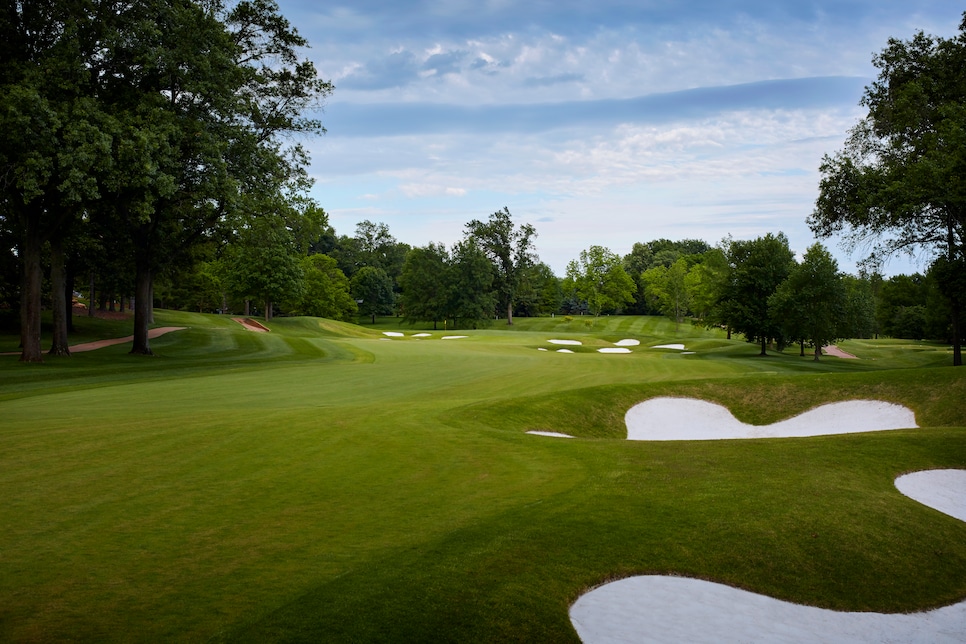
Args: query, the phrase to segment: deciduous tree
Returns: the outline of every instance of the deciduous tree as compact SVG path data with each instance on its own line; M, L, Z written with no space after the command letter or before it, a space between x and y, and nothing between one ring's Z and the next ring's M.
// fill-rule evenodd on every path
M957 36L950 39L929 36L921 32L908 41L890 39L887 47L872 59L880 75L865 91L861 104L869 110L867 116L852 129L844 150L822 159L819 197L808 225L823 238L843 231L852 249L868 242L876 255L922 250L934 256L942 255L953 265L966 259L966 65L966 13ZM954 365L962 365L959 289L947 289L953 329Z
M720 306L723 320L729 328L741 333L750 341L758 341L761 348L760 355L765 356L768 341L781 338L781 328L778 321L769 314L768 299L786 278L794 264L794 256L789 247L787 238L781 233L774 235L770 233L754 240L731 240L727 253L730 268L728 280L723 293Z
M621 257L606 248L595 245L581 252L578 260L572 260L567 267L567 281L575 291L578 297L587 302L589 309L595 316L599 316L603 310L617 310L633 301L635 285L624 269Z
M492 262L496 271L496 284L501 306L506 312L508 325L512 325L514 298L527 270L536 260L533 241L536 236L536 229L531 224L522 224L518 227L514 224L509 210L505 207L502 211L494 212L486 222L474 220L465 225L467 236L472 237Z

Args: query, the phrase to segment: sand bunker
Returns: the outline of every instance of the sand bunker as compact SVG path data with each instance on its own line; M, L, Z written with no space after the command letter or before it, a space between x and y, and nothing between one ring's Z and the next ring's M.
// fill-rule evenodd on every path
M684 351L686 345L678 343L673 344L669 344L659 345L652 346L651 348L658 349L668 349Z
M962 521L966 522L966 470L943 469L917 472L901 476L895 480L895 486L903 494L923 504ZM966 623L962 631L964 641L966 639Z
M610 348L607 347L596 350L600 353L611 353L615 354L626 353L632 353L632 351L625 347L612 347Z
M835 345L828 345L823 348L823 354L844 359L858 359L858 357L850 353L846 352Z
M896 614L841 612L795 604L708 581L681 577L659 576L644 576L624 579L597 588L579 598L570 609L571 621L584 643L609 642L867 642L924 643L966 641L966 601L924 613Z
M254 332L270 332L269 329L260 323L250 318L230 318L235 322L241 325L248 330Z
M547 341L552 344L561 345L572 345L577 346L582 345L582 342L578 340L556 339L551 339Z
M566 353L570 354L574 353L572 350L568 349L558 349L557 352L560 353Z
M431 337L431 333L417 333L412 335L412 337L416 338L420 338Z
M529 434L543 436L551 437L568 438L574 438L573 436L563 433L549 431L535 430L530 430L525 433Z
M440 339L445 340L450 340L467 338L469 336L463 335L453 335L449 336L444 336Z
M404 333L399 332L385 331L382 334L388 337L404 337Z
M906 614L858 613L836 611L795 604L708 581L683 577L650 575L627 578L598 587L580 597L570 608L571 621L583 642L799 642L822 641L847 642L966 642L966 601L932 611ZM705 439L797 436L807 436L916 427L913 411L902 406L880 401L848 401L821 406L787 420L760 428L739 422L725 407L704 401L679 398L656 398L634 406L627 414L628 438L642 440ZM906 496L966 522L966 470L936 470L905 475L895 480L896 488Z
M620 347L627 346L636 346L640 345L640 341L635 339L623 339L615 343L615 345Z
M927 612L902 614L840 612L791 603L704 580L670 576L637 576L602 585L580 597L570 608L571 621L584 643L661 641L674 642L836 642L899 643L966 642L966 601ZM896 479L895 485L904 494L966 522L966 470L932 470L905 475Z
M792 418L766 426L749 425L738 420L723 406L702 400L679 398L659 397L635 405L624 415L629 440L699 440L788 437L799 437L898 429L917 427L914 413L906 407L882 401L847 401L823 405Z

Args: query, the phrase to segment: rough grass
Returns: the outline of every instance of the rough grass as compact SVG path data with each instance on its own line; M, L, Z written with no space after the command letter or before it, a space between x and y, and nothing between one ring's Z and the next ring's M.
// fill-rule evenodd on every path
M846 344L862 361L800 359L795 352L756 358L757 347L710 331L650 318L601 318L587 330L555 319L520 320L512 327L463 332L465 340L416 339L395 320L362 327L306 318L274 320L267 335L248 332L225 318L158 311L158 324L191 327L152 342L156 358L131 357L123 345L34 366L0 359L0 641L282 640L289 641L574 641L566 609L583 590L609 579L640 573L674 573L711 579L793 601L845 610L911 611L966 598L966 525L900 495L891 482L902 472L939 467L966 467L965 375L948 367L944 346L903 347L891 341ZM696 396L723 403L745 422L770 423L824 402L853 398L890 399L913 407L922 429L801 439L652 443L623 441L623 412L636 402L657 395ZM696 355L642 348L627 356L593 352L626 336L651 344L684 342ZM569 355L536 351L558 336L580 338L586 351ZM582 437L567 441L525 435L527 428L565 431ZM403 330L407 338L386 340L382 330Z

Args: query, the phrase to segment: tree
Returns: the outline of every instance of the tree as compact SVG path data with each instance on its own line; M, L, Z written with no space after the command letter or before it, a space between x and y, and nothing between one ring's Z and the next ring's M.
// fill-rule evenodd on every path
M843 337L854 338L870 338L875 332L875 306L873 286L872 280L868 277L856 277L849 274L842 277L846 293L846 316Z
M687 286L688 269L686 260L682 256L669 266L659 264L642 273L641 280L645 285L645 294L656 302L660 312L679 324L690 307L690 292Z
M685 280L690 299L691 307L696 316L704 321L705 325L716 325L722 323L717 309L723 292L728 280L729 270L728 260L722 248L712 248L701 255L701 261L697 263L689 270Z
M433 328L437 329L437 323L447 318L450 302L450 257L444 245L431 243L424 247L413 248L407 255L403 265L399 280L402 291L401 299L403 318L408 322L424 321L433 322Z
M349 280L338 267L335 259L323 254L315 254L303 258L300 263L304 276L304 291L301 298L292 306L292 313L299 315L305 315L349 322L357 322L358 306L351 295Z
M814 360L818 361L825 345L845 336L847 317L847 293L835 260L821 244L816 243L807 250L801 263L794 266L786 279L768 300L772 318L778 321L785 337L803 342L811 342L814 347Z
M0 12L0 139L0 217L17 236L17 254L21 261L21 361L41 362L40 324L43 248L49 242L53 251L52 289L55 296L55 339L50 353L68 355L66 336L66 306L60 294L67 292L64 247L67 228L79 217L86 204L100 196L93 169L106 164L109 154L108 118L91 94L88 64L99 52L111 30L80 3L9 3Z
M517 227L513 224L510 212L507 207L492 214L487 222L474 220L466 224L466 232L469 237L473 238L494 265L496 272L496 284L501 306L507 313L507 325L512 325L514 299L526 271L535 261L533 238L537 236L535 229L529 224L523 224Z
M586 301L590 310L595 316L599 316L603 310L618 310L623 306L634 301L635 284L624 269L621 257L606 248L595 245L581 252L578 260L572 260L568 265L566 279L575 291L578 297Z
M278 217L262 216L254 219L249 227L240 232L240 241L233 245L230 256L231 281L235 292L246 299L253 299L264 303L264 315L266 322L272 318L273 304L280 301L294 301L300 299L304 292L304 275L297 256L291 234Z
M297 49L306 45L270 0L243 0L233 3L192 0L147 0L130 4L93 0L86 2L7 3L0 17L3 68L0 72L0 128L3 138L0 151L0 216L19 222L25 286L22 307L25 361L39 360L39 260L44 242L53 242L55 264L59 264L58 244L69 236L71 223L83 215L100 220L102 227L125 232L132 243L136 276L135 326L132 353L151 354L146 331L151 317L153 277L173 264L188 262L185 255L191 247L221 233L229 217L297 182L305 188L306 153L283 135L323 131L318 120L302 116L332 91L332 85L319 79L311 62L298 59ZM57 266L53 277L62 282L67 274ZM59 283L54 292L67 291Z
M820 193L808 225L822 238L843 231L851 249L868 242L873 245L873 254L884 256L900 252L923 250L935 257L942 256L953 266L966 259L966 63L966 13L958 36L949 40L918 33L909 41L890 39L887 47L872 60L880 71L877 80L867 87L861 103L869 114L852 129L845 148L833 156L825 156L821 165ZM953 365L961 366L961 290L954 288L945 290L949 297L954 351Z
M794 263L794 256L783 233L777 235L769 234L750 241L731 241L727 254L730 268L728 281L724 288L720 304L722 319L729 328L741 333L750 341L759 341L761 348L760 355L765 356L768 341L781 338L780 324L769 314L768 299L787 277Z
M359 312L370 317L374 325L376 315L385 315L391 313L394 300L393 285L392 280L384 270L370 266L364 266L351 278L351 291L358 303Z
M450 295L450 311L456 325L476 328L489 324L493 317L497 301L492 287L495 271L488 257L472 238L455 243L452 250L452 259L450 267L451 282Z

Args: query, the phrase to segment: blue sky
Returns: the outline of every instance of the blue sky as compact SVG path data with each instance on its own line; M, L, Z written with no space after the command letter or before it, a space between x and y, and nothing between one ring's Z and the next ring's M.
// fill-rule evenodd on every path
M538 254L560 275L580 251L596 243L623 255L639 240L699 238L714 244L728 235L740 240L782 230L799 254L815 241L804 221L816 200L820 157L840 149L848 129L864 114L858 104L864 87L877 75L870 59L892 37L907 39L919 30L946 37L957 33L963 9L946 0L820 0L812 1L718 0L675 2L648 0L570 0L330 1L278 0L282 12L312 44L305 53L337 88L320 115L328 134L302 142L312 154L313 193L339 234L351 234L362 219L386 223L396 239L417 246L460 239L465 224L507 206L516 219L536 226ZM826 243L849 272L861 254L850 257L832 239ZM886 266L886 273L909 272L920 265L899 259Z

